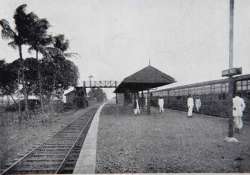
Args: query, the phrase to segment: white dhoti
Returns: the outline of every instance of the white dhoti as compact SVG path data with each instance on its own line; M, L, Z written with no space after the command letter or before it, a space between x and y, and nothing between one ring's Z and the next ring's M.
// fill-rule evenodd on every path
M164 109L163 104L160 104L159 107L159 112L164 112Z
M191 117L192 115L194 105L194 101L192 97L189 97L187 100L188 113L188 117Z
M158 102L159 108L159 112L164 112L164 99L159 99Z
M135 108L134 111L134 113L135 115L140 114L140 109Z
M201 101L198 97L198 99L195 99L195 106L198 113L201 106Z
M160 111L159 109L160 112L164 112L164 108L162 104L160 107Z
M234 120L235 128L242 129L243 128L243 124L242 117L240 116L234 116Z
M140 114L139 103L138 105L138 100L136 100L136 108L134 109L134 113L135 115Z
M193 110L193 106L189 106L188 109L188 116L191 117L192 115Z

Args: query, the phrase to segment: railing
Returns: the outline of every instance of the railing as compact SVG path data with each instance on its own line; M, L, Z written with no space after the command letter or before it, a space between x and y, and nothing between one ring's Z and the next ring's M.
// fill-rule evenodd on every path
M83 87L88 88L116 88L118 86L118 82L116 81L109 80L105 80L103 81L83 81Z

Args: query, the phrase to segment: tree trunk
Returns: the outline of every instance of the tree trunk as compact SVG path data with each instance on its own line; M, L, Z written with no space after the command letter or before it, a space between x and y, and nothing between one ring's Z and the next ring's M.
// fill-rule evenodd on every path
M36 50L36 58L38 62L38 69L37 67L38 71L38 77L39 91L40 100L42 113L44 113L44 108L42 94L42 87L41 76L40 67L38 55L38 50Z
M28 104L28 97L26 85L24 75L24 67L22 53L22 46L20 45L18 46L19 50L19 55L21 60L22 72L22 80L24 92L25 109L26 115L30 114L29 113Z
M20 80L20 66L18 69L18 94L20 98L20 90L22 89L19 88ZM18 105L18 116L21 116L21 104L19 103L21 103L19 98ZM19 120L20 122L20 118L18 118Z
M55 112L54 105L54 103L52 103L53 99L55 96L55 83L56 79L56 75L54 72L53 77L53 85L52 96L51 94L52 99L50 99L50 104L52 112ZM56 69L55 68L55 70L56 70Z

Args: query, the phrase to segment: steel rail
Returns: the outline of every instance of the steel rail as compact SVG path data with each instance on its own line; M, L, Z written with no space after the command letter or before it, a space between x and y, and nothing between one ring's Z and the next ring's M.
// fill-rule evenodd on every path
M47 142L48 142L55 137L61 132L64 132L62 131L68 128L66 127L68 127L76 121L78 120L92 110L96 108L95 107L88 109L86 112L79 117L75 119L67 125L61 129L52 136L50 137L44 142L39 145L35 148L28 152L26 154L16 161L10 166L4 170L1 174L1 175L5 175L8 174L9 171L21 162L30 155L36 151L37 151L41 148L47 144ZM92 118L91 116L90 118ZM89 122L89 119L88 120Z
M77 143L81 138L83 134L83 133L88 126L92 120L94 116L94 113L93 116L90 117L85 125L82 129L78 137L75 141L74 143L69 150L65 156L63 161L62 161L60 165L57 169L55 173L58 174L62 168L66 161L66 160L70 154L72 150L73 150Z

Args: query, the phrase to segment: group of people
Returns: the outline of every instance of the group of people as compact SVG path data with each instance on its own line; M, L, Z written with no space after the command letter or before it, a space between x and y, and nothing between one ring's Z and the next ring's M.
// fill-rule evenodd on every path
M195 98L195 102L192 96L190 95L189 94L187 101L188 112L187 116L190 117L192 117L193 109L195 104L196 110L198 112L200 112L201 105L201 101L199 97Z
M244 99L239 96L241 95L237 95L232 99L233 105L232 113L234 124L234 128L235 132L239 133L240 131L243 127L243 123L242 119L243 115L243 111L244 111L246 106L245 105ZM187 116L190 117L192 117L192 115L194 104L194 100L192 96L189 96L187 100L188 112ZM201 106L201 102L199 98L196 98L195 101L196 109L198 113Z
M238 95L237 95L233 98L232 103L233 101L233 108L232 113L234 121L234 128L236 132L239 132L241 128L242 130L243 125L242 116L243 116L243 112L245 108L245 103L243 99ZM196 108L196 112L200 112L201 105L201 99L197 96L194 101L194 99L190 94L187 99L187 105L188 109L187 116L189 118L191 118L193 114L194 107ZM137 115L141 113L139 102L138 98L136 98L135 103L134 110L134 114ZM159 111L160 113L164 112L164 100L163 98L159 98L158 101ZM145 104L147 104L147 99L144 100L146 100Z
M140 114L142 109L144 108L145 104L147 104L147 98L146 98L143 96L139 98L139 97L138 95L135 99L134 104L134 113L135 115L139 115Z

